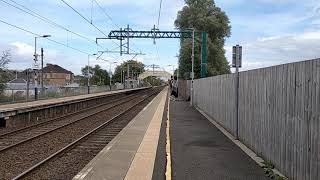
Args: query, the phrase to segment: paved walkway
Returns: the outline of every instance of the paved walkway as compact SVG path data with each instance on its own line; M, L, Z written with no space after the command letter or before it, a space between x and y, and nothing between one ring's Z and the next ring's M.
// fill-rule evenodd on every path
M189 106L189 102L179 101L170 101L170 124L171 146L172 168L172 179L181 180L233 180L263 180L268 179L264 174L263 169L259 166L237 146L221 132L216 127L197 111L193 108Z
M151 180L153 174L155 162L162 119L165 108L165 104L167 97L167 87L134 118L111 142L89 163L72 179L77 180L147 180Z

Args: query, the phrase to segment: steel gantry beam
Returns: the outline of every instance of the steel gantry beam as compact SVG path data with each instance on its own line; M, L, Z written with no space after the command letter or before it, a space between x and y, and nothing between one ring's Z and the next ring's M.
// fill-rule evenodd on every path
M167 38L192 38L192 31L159 31L155 26L149 31L133 31L128 25L127 28L124 29L120 28L120 30L114 30L109 33L108 37L100 38L96 38L96 42L98 42L99 39L111 39L124 40L128 40L131 38L150 38L154 39Z
M127 28L122 29L118 30L114 30L109 33L107 37L100 38L96 38L96 43L98 43L98 40L109 39L115 39L120 41L120 55L125 54L130 54L129 49L130 51L130 38L137 38L141 39L146 38L153 39L155 44L155 39L170 39L174 38L178 39L185 38L191 38L195 39L194 34L195 33L194 28L191 32L191 30L175 31L161 31L154 26L150 31L135 31L131 29L128 24ZM197 32L197 34L200 33L201 37L201 77L205 77L206 71L206 55L207 57L206 50L206 40L207 36L206 32Z
M112 39L123 40L127 38L158 38L156 39L165 38L192 38L192 32L188 31L145 31L132 31L118 30L114 30L109 33L108 38L96 38L96 40L103 39Z
M109 33L108 37L96 38L96 42L97 44L99 40L112 39L120 40L120 55L125 54L129 54L130 45L130 38L136 38L145 39L147 38L154 39L154 44L156 39L164 38L167 39L177 38L175 39L182 38L192 38L192 31L159 31L154 25L154 28L149 31L133 31L128 24L127 28L122 29L121 27L120 30L114 30Z

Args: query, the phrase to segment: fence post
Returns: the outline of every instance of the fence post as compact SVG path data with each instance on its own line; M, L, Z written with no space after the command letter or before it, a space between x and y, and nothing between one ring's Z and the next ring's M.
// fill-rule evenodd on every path
M236 70L236 86L235 90L236 96L236 140L240 139L239 138L239 68L237 65Z

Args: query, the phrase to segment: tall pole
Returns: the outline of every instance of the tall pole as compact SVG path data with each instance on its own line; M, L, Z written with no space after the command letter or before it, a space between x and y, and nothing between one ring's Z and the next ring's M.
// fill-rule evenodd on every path
M194 47L195 29L193 29L192 34L192 58L191 56L192 62L192 67L191 80L192 78L191 83L191 87L190 102L191 107L193 105L193 101L194 91L193 93L194 89L193 87L194 81Z
M174 71L174 65L172 65L173 71L173 78L175 74Z
M87 70L87 93L90 94L90 79L89 70L89 66L90 64L89 63L90 55L88 55L88 59Z
M110 65L109 74L110 72L109 76L109 80L110 92L111 90L111 83L112 85L111 79L112 75L111 74L111 63L110 61Z
M29 89L30 85L29 73L29 69L28 68L26 73L27 77L27 89L26 96L26 100L28 103L29 95L29 91L30 87Z
M122 85L123 81L123 70L121 66L121 81L120 81Z
M44 83L43 78L44 78L43 71L43 65L44 55L44 51L42 47L41 50L41 92L44 92L44 85L43 81Z
M38 98L38 70L37 63L38 59L37 50L37 37L35 37L35 43L34 48L35 46L34 53L34 60L35 62L33 70L34 68L34 83L35 85L34 90L35 100L39 99Z
M35 66L36 66L38 60L37 49L37 37L35 37L35 39L34 44L35 42L34 47L35 47L34 52L34 56ZM35 70L35 78L34 77L35 81L35 91L37 91L37 89L36 89L38 85L38 78L37 80L38 76L37 70ZM38 68L36 67L34 67L34 69ZM36 92L35 93L36 95Z
M155 64L153 64L152 67L153 67L152 80L152 86L154 86L154 74Z
M129 81L128 83L130 74L129 69L129 63L127 63L127 82L126 83L128 87Z
M236 69L236 90L235 88L236 94L236 140L240 139L239 138L239 65L237 62Z
M127 26L127 54L129 54L130 45L129 42L130 41L129 36L130 33L128 32L130 31L129 24Z
M34 58L36 59L34 59L36 63L37 59L37 37L35 37L35 39L34 44L35 42L34 46L35 50L34 48Z
M131 85L132 89L134 86L133 81L134 83L133 79L134 81L134 76L133 67L131 72L132 74L131 78L132 80L132 87Z
M201 73L201 78L205 78L206 74L206 53L207 55L206 48L206 44L207 40L206 39L207 35L206 32L202 32L201 34L202 38L201 43L201 71L200 75Z

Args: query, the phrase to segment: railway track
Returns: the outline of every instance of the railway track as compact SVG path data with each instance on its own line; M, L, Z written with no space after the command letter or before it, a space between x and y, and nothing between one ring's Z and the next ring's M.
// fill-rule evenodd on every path
M117 101L129 98L136 95L136 94L127 95L123 94L119 94L119 95L110 96L110 101L100 104L78 111L54 118L51 118L42 122L38 123L34 123L28 126L12 130L2 133L0 133L0 139L1 139L9 135L24 131L29 129L38 127L55 121L60 121L58 120L62 119L74 116L74 115L79 114L84 112L88 112L90 110L113 103ZM146 90L141 90L143 91L137 92L140 93ZM120 97L117 96L121 95L120 96ZM1 145L0 148L1 150ZM2 130L4 130L3 128Z
M56 153L63 149L71 143L88 133L94 130L98 127L100 127L107 122L112 122L120 116L124 114L134 106L139 106L139 103L143 102L149 97L153 94L159 91L153 89L144 92L138 95L132 96L130 100L126 99L126 101L116 104L118 105L113 104L112 108L106 108L108 109L86 118L87 120L78 121L79 123L71 123L71 124L57 129L48 133L43 133L35 138L33 138L27 141L28 143L24 142L16 146L11 147L8 149L0 152L0 159L2 160L0 163L0 175L3 174L4 179L10 179L25 171L28 167L32 167L48 158L51 155ZM116 128L109 132L113 131L117 132L121 130L121 128ZM109 137L110 138L114 137L111 134ZM98 142L98 140L90 143Z
M31 140L41 136L72 124L86 119L96 114L110 109L123 104L130 100L134 99L134 98L139 96L139 94L133 94L135 95L126 96L119 99L115 99L110 102L98 105L87 109L56 118L52 119L48 121L23 128L10 132L0 135L0 153L4 151Z

